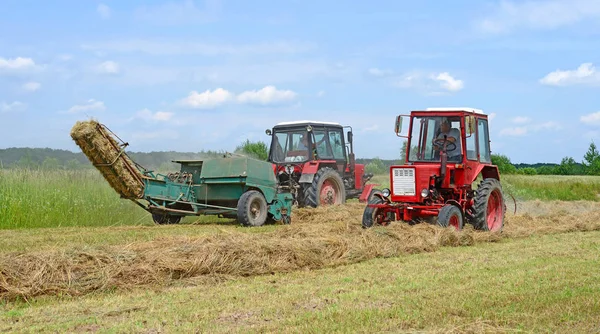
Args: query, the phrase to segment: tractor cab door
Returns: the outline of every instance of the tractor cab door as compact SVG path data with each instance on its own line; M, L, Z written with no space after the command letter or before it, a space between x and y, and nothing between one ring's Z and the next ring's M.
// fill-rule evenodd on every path
M345 146L343 134L343 129L341 128L313 127L313 136L312 140L316 147L317 155L317 160L335 160L338 171L343 174L345 170L347 161L346 162Z

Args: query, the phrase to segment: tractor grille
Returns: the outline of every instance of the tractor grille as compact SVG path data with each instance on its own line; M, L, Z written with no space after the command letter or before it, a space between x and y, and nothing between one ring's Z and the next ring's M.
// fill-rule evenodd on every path
M416 194L415 189L415 168L393 168L393 195L400 196L413 196Z

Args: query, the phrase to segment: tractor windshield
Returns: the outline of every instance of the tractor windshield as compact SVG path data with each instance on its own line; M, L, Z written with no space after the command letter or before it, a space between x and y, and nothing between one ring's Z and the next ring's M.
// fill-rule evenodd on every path
M277 130L273 133L270 154L270 161L275 163L290 162L301 162L308 161L309 157L309 138L305 127L298 129L293 129Z
M435 117L414 117L408 145L410 148L409 161L440 161L440 151L444 143L444 138L446 138L446 150L449 161L454 160L462 160L461 155L460 117L443 117L437 116ZM455 139L454 143L450 143L449 138Z

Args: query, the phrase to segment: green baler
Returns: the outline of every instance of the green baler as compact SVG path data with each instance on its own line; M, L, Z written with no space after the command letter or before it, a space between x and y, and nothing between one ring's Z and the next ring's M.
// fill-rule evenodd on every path
M144 192L142 199L149 204L144 204L136 199L136 203L152 213L154 221L159 224L170 224L179 222L182 216L193 215L209 214L238 219L243 225L252 226L262 225L267 221L282 221L289 224L292 203L293 199L291 193L280 191L271 163L241 156L228 157L200 160L184 160L172 161L180 164L181 168L179 172L164 174L155 174L151 171L143 171Z
M287 188L279 186L271 163L239 155L226 155L220 158L172 161L181 164L180 171L164 175L150 171L131 160L124 150L127 144L106 127L94 120L77 122L71 131L71 136L83 152L101 173L111 186L122 198L131 200L152 214L154 221L158 224L174 224L179 222L183 216L216 215L228 218L237 218L240 223L246 226L259 226L268 221L280 221L289 225L293 197Z

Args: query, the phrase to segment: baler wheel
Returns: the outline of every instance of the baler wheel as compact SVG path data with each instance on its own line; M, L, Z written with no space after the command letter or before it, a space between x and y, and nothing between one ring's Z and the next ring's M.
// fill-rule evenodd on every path
M155 224L162 225L178 224L181 220L182 216L175 216L167 214L152 214L152 218L155 223Z
M496 232L497 231L501 231L504 225L504 220L506 207L502 193L502 188L499 180L491 178L487 178L482 180L477 189L473 207L472 219L472 223L475 228L480 230Z
M438 215L437 221L437 225L445 228L449 226L454 227L457 231L462 230L464 222L463 218L463 214L460 208L454 205L448 204L441 208Z
M267 202L263 195L259 191L253 190L249 190L242 195L238 201L237 212L238 222L245 226L260 226L264 224L267 219L268 214L267 209Z
M333 205L344 204L346 200L346 190L341 176L333 169L329 167L324 167L316 173L313 179L312 185L305 189L305 194L304 204L311 207L315 208L322 205Z

